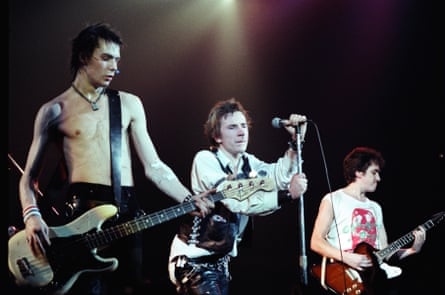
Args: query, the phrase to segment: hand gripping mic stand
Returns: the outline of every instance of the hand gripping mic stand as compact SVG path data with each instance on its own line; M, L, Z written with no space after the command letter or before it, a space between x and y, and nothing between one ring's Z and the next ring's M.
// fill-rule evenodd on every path
M299 198L299 205L298 209L300 225L300 237L299 241L300 245L300 256L299 260L300 270L300 279L303 284L306 285L308 284L307 266L307 261L305 239L305 226L304 201L304 197L302 193ZM295 152L296 150L297 156L297 173L302 173L302 156L301 158L302 147L301 132L299 124L295 126L296 142L294 143L290 143L290 145Z

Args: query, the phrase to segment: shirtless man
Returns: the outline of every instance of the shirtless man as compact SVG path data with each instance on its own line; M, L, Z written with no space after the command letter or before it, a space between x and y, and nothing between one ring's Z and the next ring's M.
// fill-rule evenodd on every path
M35 119L32 143L29 150L24 171L19 184L19 191L27 240L34 256L42 255L51 243L48 233L49 229L38 207L36 192L47 149L53 143L60 147L65 161L69 186L67 200L70 210L66 215L73 218L99 204L109 203L114 205L110 151L109 103L110 96L109 87L118 70L118 65L121 58L120 49L123 44L121 37L108 24L98 23L85 28L72 40L71 69L73 77L71 85L62 93L41 106ZM134 181L132 169L131 141L144 169L145 176L167 195L178 202L194 199L198 209L194 214L205 216L214 205L202 194L193 196L173 172L159 157L148 132L145 112L141 99L136 95L119 90L121 109L121 184L122 189L119 219L114 221L118 223L136 217L140 209L134 193ZM119 266L117 270L105 276L119 275L118 279L107 278L108 284L104 284L104 280L96 278L88 280L81 276L71 290L71 294L135 294L142 281L142 255L141 236L135 234L110 247L111 255L119 257Z

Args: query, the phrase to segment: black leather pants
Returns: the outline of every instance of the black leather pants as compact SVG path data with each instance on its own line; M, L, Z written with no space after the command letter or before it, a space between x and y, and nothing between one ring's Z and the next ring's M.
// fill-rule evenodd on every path
M175 271L175 275L179 283L177 288L178 294L185 295L228 295L230 276L228 270L228 257L224 257L216 262L210 262L195 261L192 259L184 258L188 260L183 267L176 267Z

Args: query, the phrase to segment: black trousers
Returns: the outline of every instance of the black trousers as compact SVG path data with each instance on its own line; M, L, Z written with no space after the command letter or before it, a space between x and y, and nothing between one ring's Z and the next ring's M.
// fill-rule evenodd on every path
M210 258L203 257L192 259L182 256L177 259L183 259L183 262L180 267L176 266L175 271L175 275L178 282L177 289L177 293L183 295L229 295L229 289L230 276L228 268L229 258L230 257L226 256L219 258Z

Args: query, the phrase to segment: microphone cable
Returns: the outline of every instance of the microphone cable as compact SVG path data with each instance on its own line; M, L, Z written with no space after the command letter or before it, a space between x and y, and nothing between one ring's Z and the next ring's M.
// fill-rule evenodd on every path
M307 122L310 122L314 126L319 147L322 160L322 164L323 166L327 184L328 188L328 194L330 195L331 201L331 205L333 213L333 219L339 242L339 248L341 259L340 261L343 269L343 281L345 292L347 287L346 276L346 267L344 263L343 262L343 252L340 237L338 226L333 203L332 198L332 193L333 193L329 175L328 167L321 138L320 132L318 126L315 121L311 120L307 120Z

